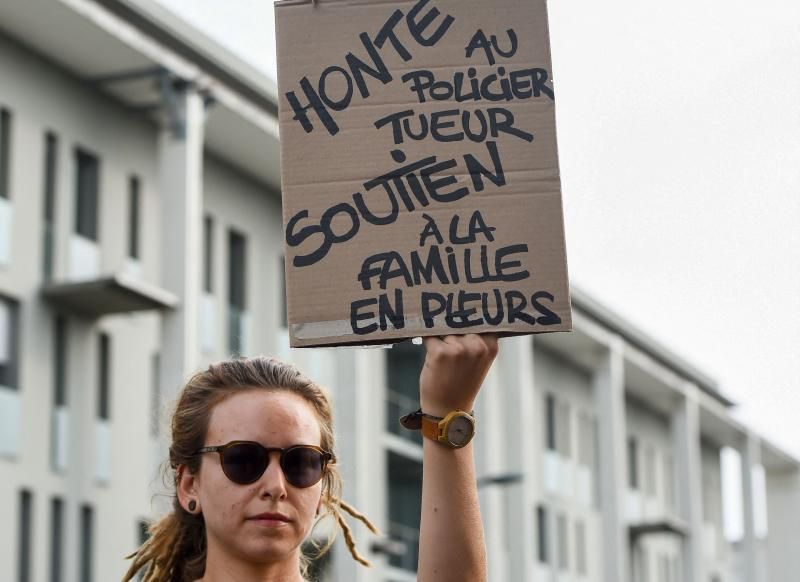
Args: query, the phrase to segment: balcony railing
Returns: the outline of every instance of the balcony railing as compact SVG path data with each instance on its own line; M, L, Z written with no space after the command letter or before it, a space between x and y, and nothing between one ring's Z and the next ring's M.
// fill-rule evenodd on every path
M391 556L389 562L391 566L405 570L417 572L419 553L419 529L394 522L389 522L389 537L393 540L403 543L406 547L406 552L400 555Z

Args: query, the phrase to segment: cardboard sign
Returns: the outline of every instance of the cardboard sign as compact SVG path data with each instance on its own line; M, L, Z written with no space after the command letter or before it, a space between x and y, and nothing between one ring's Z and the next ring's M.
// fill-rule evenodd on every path
M555 130L554 101L545 0L426 0L400 2L388 0L283 0L276 2L280 131L289 327L292 347L381 343L417 336L493 332L507 335L570 330L571 320Z

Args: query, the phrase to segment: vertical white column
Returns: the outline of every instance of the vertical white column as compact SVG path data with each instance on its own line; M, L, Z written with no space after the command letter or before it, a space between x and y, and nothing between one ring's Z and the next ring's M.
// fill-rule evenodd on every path
M534 451L541 432L536 421L534 399L533 335L502 339L496 364L498 385L494 387L500 400L503 420L502 433L507 458L506 473L519 474L521 479L503 486L501 490L504 497L505 529L508 534L508 557L507 580L534 580L535 550L533 529L535 515L533 490L534 480L540 477L535 470Z
M343 498L369 517L386 537L389 525L383 517L389 514L386 502L387 476L386 450L382 445L386 414L385 393L382 389L383 355L380 350L339 349L336 359L335 386L332 387L334 403L337 462L344 483ZM338 541L333 550L334 580L346 580L350 582L364 582L381 579L380 574L387 561L384 556L371 552L370 548L377 538L360 523L345 514L345 518L351 526L359 552L374 564L372 569L364 568L352 558L340 532Z
M740 448L741 462L741 470L743 506L743 522L744 528L742 544L744 579L750 582L766 582L765 571L756 530L756 494L753 476L753 468L761 463L761 447L759 438L748 431Z
M683 581L688 582L702 582L706 581L703 546L703 511L700 438L698 388L693 384L687 382L684 386L684 397L679 403L672 417L672 430L678 480L678 507L680 515L688 526L688 534L683 543Z
M161 385L167 397L172 398L188 376L195 371L199 360L199 318L201 282L201 230L203 187L204 102L201 96L190 87L177 89L172 94L173 113L180 122L181 127L170 127L161 133L159 145L160 195L162 206L162 266L162 285L180 299L176 309L164 313L162 320L161 343Z
M625 515L625 493L627 485L626 442L624 351L622 339L613 338L601 363L593 377L593 387L598 417L599 459L598 463L602 525L603 582L624 582L630 578L628 533Z
M474 451L476 466L476 475L479 480L479 498L487 555L489 580L506 580L513 579L508 573L510 556L507 541L507 525L504 500L508 487L498 483L491 483L492 478L507 474L507 458L503 451L510 443L505 439L503 400L500 391L506 388L499 380L498 367L495 363L485 380L476 404L476 415L477 421Z

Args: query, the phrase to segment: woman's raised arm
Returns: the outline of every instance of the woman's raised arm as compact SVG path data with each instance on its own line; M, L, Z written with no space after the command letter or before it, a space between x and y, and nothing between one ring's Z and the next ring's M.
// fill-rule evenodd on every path
M419 582L482 582L486 580L486 552L478 499L472 443L457 449L423 438L423 473L422 506L418 576ZM498 351L497 336L469 334L462 336L431 337L424 340L427 353L420 379L420 399L422 412L436 417L444 417L453 410L472 411L476 397Z

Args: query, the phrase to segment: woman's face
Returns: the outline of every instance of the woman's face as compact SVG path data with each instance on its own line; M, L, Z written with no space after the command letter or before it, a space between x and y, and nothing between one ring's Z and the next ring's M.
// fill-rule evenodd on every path
M249 485L239 485L229 480L222 471L219 453L203 453L199 473L191 479L197 501L204 518L210 553L215 548L231 557L257 563L275 562L285 559L297 550L311 529L320 503L322 482L307 488L297 488L287 482L279 464L279 452L271 452L266 470L259 480ZM285 448L299 444L320 445L321 436L319 424L311 404L299 396L288 392L254 389L241 392L228 397L213 408L204 446L223 445L235 440L255 441L268 448ZM254 518L265 513L281 514L287 521ZM189 499L183 499L183 506L187 507Z

